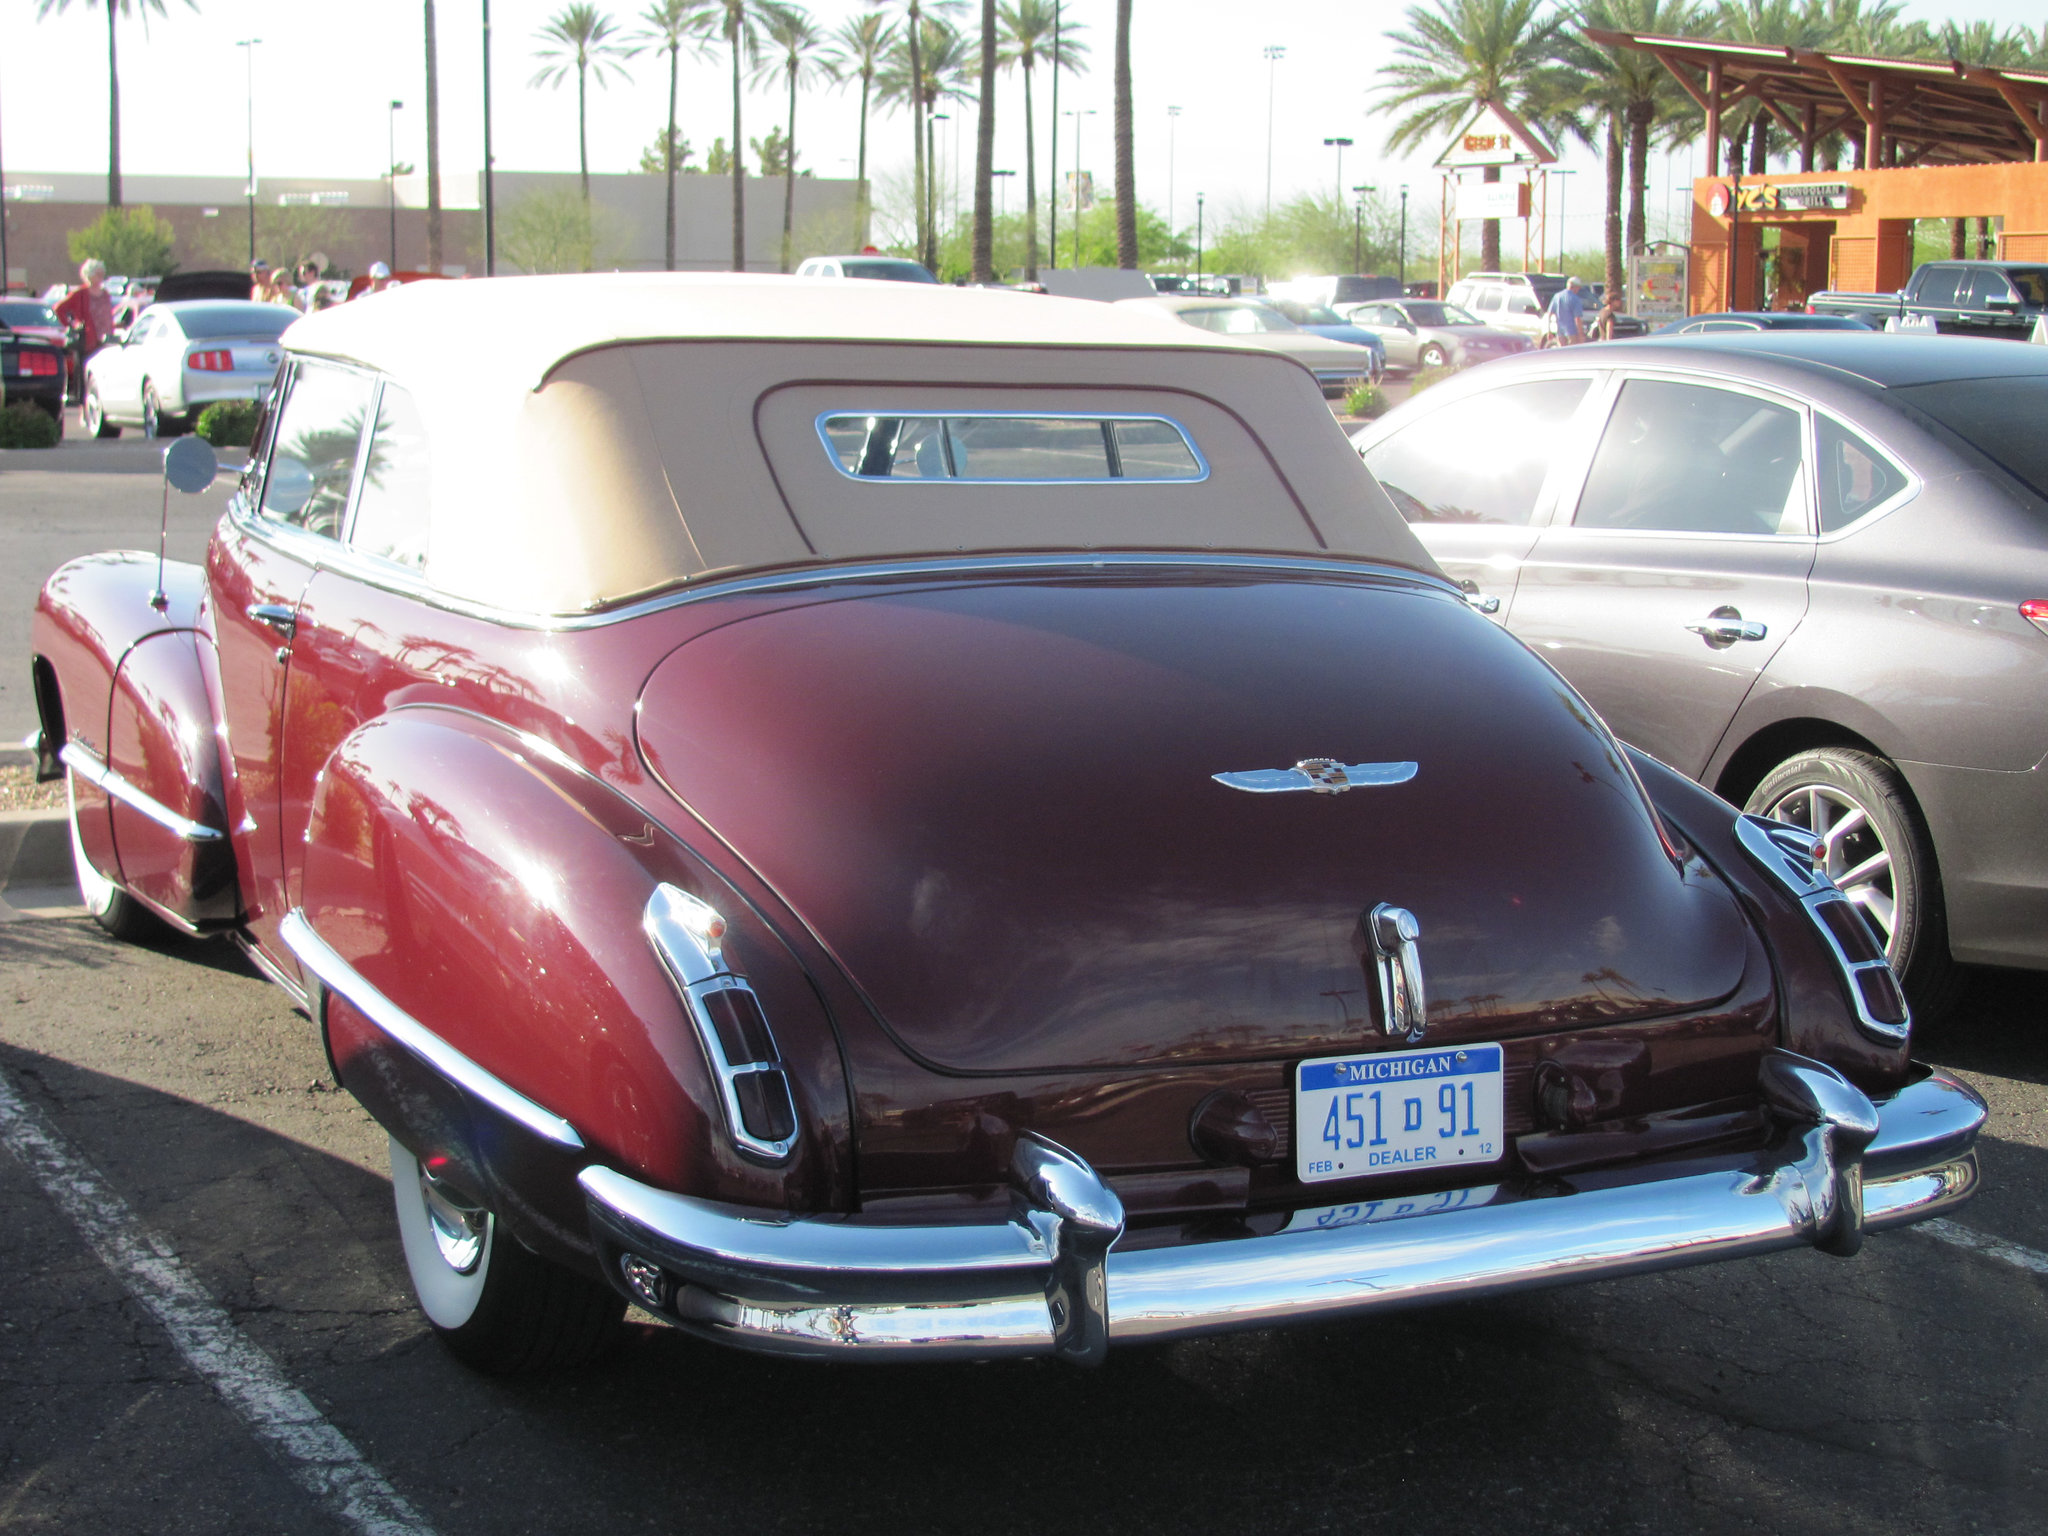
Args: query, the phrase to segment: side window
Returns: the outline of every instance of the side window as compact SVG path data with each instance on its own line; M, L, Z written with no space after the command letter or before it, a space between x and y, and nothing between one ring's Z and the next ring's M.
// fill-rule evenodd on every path
M1535 297L1525 293L1515 293L1508 304L1508 312L1519 314L1539 314L1539 306Z
M1815 414L1820 498L1820 529L1825 534L1847 526L1890 499L1906 487L1906 478L1896 467L1862 439L1827 416Z
M425 568L429 522L428 442L416 404L408 391L387 381L382 390L348 542L358 551L419 571Z
M2002 273L1995 269L1980 267L1972 272L1968 295L1959 301L1964 307L1985 308L1994 300L2011 301L2014 297L2012 288Z
M371 379L350 370L311 362L301 363L279 415L260 511L263 516L331 538L339 538L371 391Z
M1498 286L1486 285L1475 289L1468 307L1480 314L1499 313L1503 307L1503 292Z
M1913 290L1913 302L1934 307L1954 307L1957 302L1957 286L1961 269L1943 266L1932 266L1924 270L1924 276L1918 287Z
M1542 379L1495 389L1438 410L1364 451L1364 462L1409 522L1524 525L1530 521L1562 427L1587 393L1589 378Z
M157 317L145 315L137 320L129 331L129 344L135 344L147 341L156 334L159 323Z
M1633 379L1625 382L1596 454L1575 518L1576 527L1764 536L1806 533L1800 415L1795 410L1731 390L1656 380Z

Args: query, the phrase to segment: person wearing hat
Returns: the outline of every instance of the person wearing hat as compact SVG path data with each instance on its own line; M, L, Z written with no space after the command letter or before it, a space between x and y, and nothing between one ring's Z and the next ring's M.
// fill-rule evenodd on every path
M1576 276L1571 276L1564 287L1551 300L1548 313L1553 321L1558 345L1567 346L1581 343L1586 340L1584 320L1584 302L1581 296L1582 280Z
M397 285L392 278L389 266L381 260L373 262L368 271L369 283L354 297L359 298L384 291Z
M269 299L271 265L261 257L251 261L249 271L251 286L251 299L258 302L263 302Z

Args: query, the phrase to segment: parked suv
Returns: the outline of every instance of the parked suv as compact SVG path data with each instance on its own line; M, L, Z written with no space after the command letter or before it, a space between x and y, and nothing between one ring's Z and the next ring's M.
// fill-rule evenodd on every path
M1516 331L1537 338L1542 334L1544 316L1552 299L1567 283L1565 274L1533 273L1479 273L1466 275L1449 290L1447 302L1470 311L1483 325Z

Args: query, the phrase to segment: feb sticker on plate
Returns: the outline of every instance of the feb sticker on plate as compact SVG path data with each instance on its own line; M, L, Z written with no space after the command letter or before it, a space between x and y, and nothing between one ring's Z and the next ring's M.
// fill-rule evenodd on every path
M1502 1047L1496 1043L1308 1060L1297 1066L1294 1116L1297 1175L1304 1183L1481 1165L1499 1160L1504 1153Z

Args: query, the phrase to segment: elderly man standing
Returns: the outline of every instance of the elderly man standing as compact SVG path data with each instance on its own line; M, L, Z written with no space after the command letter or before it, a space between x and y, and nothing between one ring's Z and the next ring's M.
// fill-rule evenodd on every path
M1586 340L1584 317L1583 282L1576 276L1572 276L1550 302L1549 314L1555 322L1555 330L1559 345L1566 346L1582 343Z
M112 330L113 300L105 285L106 267L98 258L88 258L79 268L81 283L54 306L54 311L72 332L70 393L74 399L83 394L83 367L85 359L106 343Z

